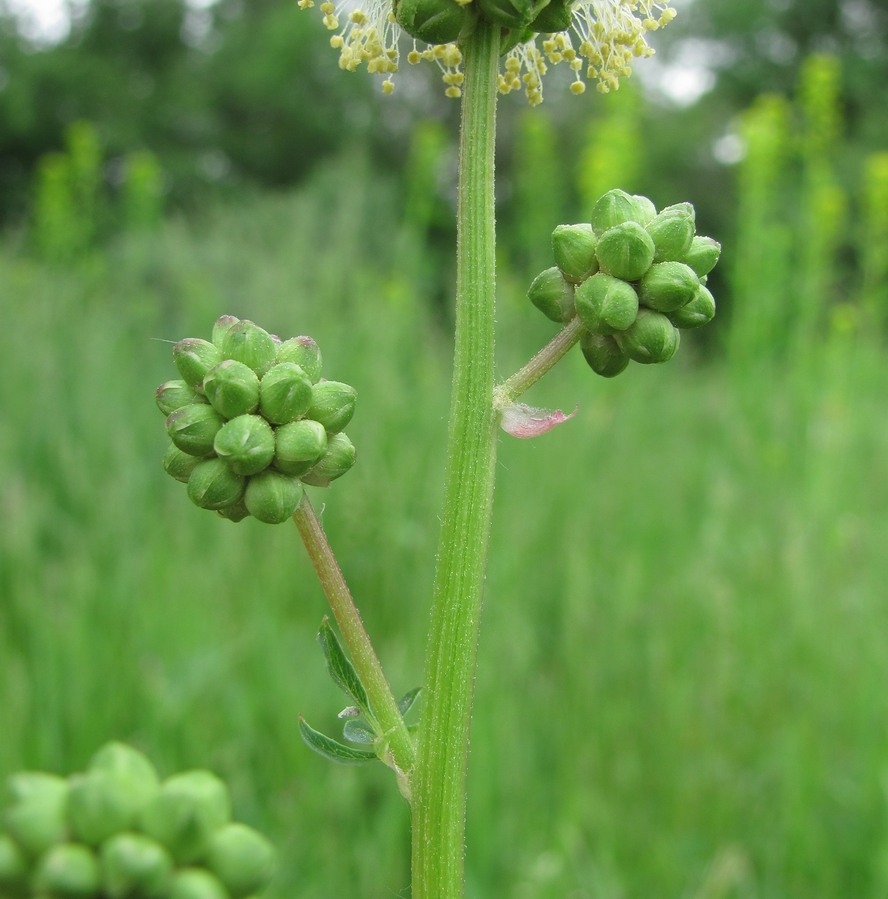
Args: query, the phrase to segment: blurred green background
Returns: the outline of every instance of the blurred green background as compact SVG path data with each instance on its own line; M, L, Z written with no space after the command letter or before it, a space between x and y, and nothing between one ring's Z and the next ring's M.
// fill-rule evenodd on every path
M523 297L531 277L550 263L549 233L557 223L584 219L595 197L612 186L698 207L698 230L724 242L723 260L710 281L721 311L711 328L688 336L674 364L598 380L573 353L527 399L580 412L571 423L532 443L502 439L470 771L468 891L472 899L888 898L888 514L888 112L888 10L875 0L687 0L674 24L653 39L659 53L614 95L573 98L551 78L543 107L530 112L516 96L500 103L498 372L507 377L553 333ZM297 737L297 715L330 730L343 700L326 677L314 634L326 607L294 528L226 523L195 508L159 467L166 440L151 391L173 374L168 340L206 335L221 312L252 318L279 335L311 334L322 344L327 372L358 387L356 470L314 498L396 692L420 683L435 542L449 382L456 104L443 98L435 72L405 71L391 99L368 76L341 74L317 17L284 0L189 5L183 0L95 0L74 6L71 30L51 41L0 2L0 292L5 328L0 357L0 776L24 767L76 771L106 739L126 739L148 752L164 772L206 765L231 782L238 817L267 831L282 851L277 897L408 896L409 818L386 769L335 768L309 752Z

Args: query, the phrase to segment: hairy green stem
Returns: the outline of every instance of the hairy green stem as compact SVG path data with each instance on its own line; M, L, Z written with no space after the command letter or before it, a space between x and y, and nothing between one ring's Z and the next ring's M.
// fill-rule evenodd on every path
M331 608L356 671L367 693L372 713L388 738L388 745L391 758L400 773L406 776L412 770L414 762L414 750L412 741L348 587L310 500L306 494L293 517Z
M500 28L480 21L463 42L465 80L460 131L456 316L455 348L444 503L431 615L422 716L413 783L412 899L454 899L463 895L466 772L479 620L490 527L496 445L496 417L493 407L495 256L494 183L495 119Z
M575 315L550 342L534 355L529 362L495 389L495 403L498 409L515 400L528 390L553 368L579 340L584 327Z

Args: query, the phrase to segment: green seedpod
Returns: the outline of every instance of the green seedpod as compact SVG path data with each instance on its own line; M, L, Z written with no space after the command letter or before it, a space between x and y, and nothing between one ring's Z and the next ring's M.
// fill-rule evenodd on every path
M228 892L223 885L215 875L201 868L184 868L175 872L168 895L168 899L230 899Z
M667 315L676 327L683 329L692 329L706 324L714 318L716 310L715 300L712 294L705 286L701 285L692 300L680 308Z
M571 25L573 9L576 4L576 0L551 0L542 10L530 24L530 30L536 33L554 33L569 30Z
M210 838L216 830L230 822L231 814L230 798L225 784L211 772L203 770L193 770L175 775L163 782L156 796L143 810L140 820L140 831L163 845L178 863L188 864L204 859Z
M183 483L187 483L190 476L197 464L201 461L200 458L196 457L184 452L171 443L166 452L163 459L163 466L165 471L173 478Z
M38 895L46 895L55 899L84 899L97 896L100 885L100 876L98 860L93 852L86 846L76 843L61 843L51 847L38 859L33 879L34 892Z
M210 369L203 381L203 390L210 404L226 419L231 419L244 414L255 412L259 405L260 387L259 379L255 372L245 364L232 359L227 359Z
M250 512L247 508L243 498L232 505L216 510L217 514L221 517L231 521L237 523L250 516Z
M638 289L640 302L647 307L661 312L670 313L689 303L695 295L700 285L699 279L694 270L682 262L667 261L653 264L639 282Z
M225 462L232 472L238 475L247 476L257 474L268 467L274 455L275 447L274 431L267 421L259 415L241 415L225 423L215 436L214 450L218 457Z
M218 877L233 899L243 899L263 889L270 883L275 868L275 852L269 841L262 835L250 827L234 823L220 829L211 838L205 863L207 868Z
M222 315L216 321L213 326L211 337L212 343L222 350L225 336L232 327L240 321L236 316L230 315Z
M272 524L282 523L293 515L300 503L304 494L304 487L300 480L277 471L269 469L249 479L244 498L246 506L250 513L261 522Z
M231 469L224 459L214 458L198 462L187 483L187 494L194 504L203 509L216 510L230 506L242 498L246 484L245 478Z
M21 848L11 837L4 833L0 833L0 897L6 893L13 895L24 895L29 873L29 862Z
M155 396L158 407L164 415L168 415L180 408L195 403L207 403L206 399L183 380L178 379L165 382L156 389Z
M585 327L590 333L608 334L627 329L635 320L639 306L638 297L633 286L625 281L603 273L597 273L579 286L576 291L576 302L577 314Z
M558 225L552 235L552 245L555 262L566 280L576 285L596 272L598 268L596 253L597 239L590 223L566 225Z
M262 378L260 385L260 410L265 419L274 424L285 424L300 418L307 412L312 403L313 397L312 382L300 366L291 362L276 363Z
M539 273L528 288L528 297L535 306L548 318L560 324L569 320L574 315L574 287L566 281L561 271L556 265Z
M476 5L481 16L489 22L508 28L525 28L535 19L550 0L494 0L476 0Z
M451 0L397 0L394 5L395 20L407 34L431 45L450 43L457 40L468 16L466 8Z
M250 368L261 378L274 363L279 346L268 332L250 320L240 320L227 330L222 340L222 354L225 359L232 359L242 363Z
M633 196L620 189L612 189L600 197L593 207L591 218L591 224L596 235L600 235L618 225L628 222L642 223L645 216L645 210L640 207Z
M130 829L134 824L150 796L134 778L128 775L100 769L96 769L70 779L70 788L68 802L68 821L71 834L75 840L91 846L97 846L113 834Z
M647 309L641 308L634 324L627 331L616 333L614 337L621 350L634 361L644 364L664 363L673 357L680 343L680 334L669 319L662 313Z
M718 261L721 253L721 244L712 238L703 236L695 236L692 241L690 247L681 260L692 268L700 278L707 276L714 268Z
M203 403L199 404L195 403L176 410L167 417L165 424L168 435L176 447L190 455L198 457L205 457L213 453L213 443L216 435L224 423L224 419L210 405Z
M286 475L297 476L304 474L318 462L326 451L328 442L327 433L323 425L316 421L306 419L283 425L275 430L275 452L273 463L275 468Z
M340 477L354 466L356 459L356 450L349 438L343 433L338 433L329 437L327 449L323 457L314 467L301 477L303 482L312 486L326 487L334 480Z
M31 855L38 855L54 844L64 841L67 837L67 806L69 787L67 780L45 772L20 772L10 776L7 781L7 806L4 817L6 830L22 849Z
M599 375L609 378L616 376L626 369L630 361L629 356L622 351L613 336L586 332L581 336L580 344L583 355L590 367Z
M632 198L635 202L638 215L637 221L644 226L646 226L657 217L657 210L655 204L648 197L641 195L633 195Z
M210 342L199 338L186 338L176 343L173 348L173 356L175 364L182 378L190 386L198 392L202 392L201 384L206 373L215 365L222 360L222 354L219 348Z
M647 226L647 231L653 240L655 247L654 262L681 260L690 249L695 230L695 215L693 207L688 202L664 208Z
M356 403L356 390L346 383L322 380L313 386L311 404L306 414L307 418L317 421L322 424L328 433L336 433L344 429L352 419Z
M640 224L632 221L619 224L604 232L600 237L596 251L601 271L627 281L637 281L650 267L654 258L654 243L650 236Z
M290 362L300 366L314 385L320 378L322 367L322 358L320 349L317 343L309 336L296 336L285 341L277 348L276 363Z
M174 865L173 860L169 853L161 844L141 834L130 832L114 835L102 845L100 853L100 872L102 893L110 899L165 899L169 891Z

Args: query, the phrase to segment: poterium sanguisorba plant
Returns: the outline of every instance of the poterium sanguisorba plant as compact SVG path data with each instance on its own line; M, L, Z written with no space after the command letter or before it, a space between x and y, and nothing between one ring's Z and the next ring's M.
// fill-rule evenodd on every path
M396 698L389 687L342 574L308 498L306 487L325 487L355 462L355 449L343 432L355 408L355 392L350 386L323 378L319 348L311 337L277 338L254 323L223 315L209 340L185 339L173 349L181 378L159 387L157 397L172 442L164 463L195 503L235 521L251 516L271 524L293 518L330 602L345 649L326 619L318 633L330 674L348 697L341 740L325 736L301 721L302 737L317 751L340 762L380 760L392 768L412 814L412 896L416 899L449 899L463 895L465 785L476 649L489 534L498 431L527 438L548 431L567 417L521 404L518 399L578 343L592 370L605 377L617 376L633 361L644 364L668 362L679 346L679 331L709 322L716 308L705 282L721 251L714 239L696 235L693 206L684 202L658 211L649 199L613 189L598 199L586 222L557 226L552 235L553 265L532 281L528 298L562 328L522 369L499 385L494 384L494 154L496 96L522 87L533 106L542 101L542 80L548 66L564 63L576 75L570 90L580 95L590 80L602 91L615 89L635 58L651 55L645 36L674 18L670 6L650 0L376 0L358 9L346 0L339 7L328 1L319 6L344 70L366 69L382 77L383 91L391 93L405 41L408 62L431 61L441 69L447 95L461 100L455 346L444 497L419 728L407 727L404 718L418 691Z

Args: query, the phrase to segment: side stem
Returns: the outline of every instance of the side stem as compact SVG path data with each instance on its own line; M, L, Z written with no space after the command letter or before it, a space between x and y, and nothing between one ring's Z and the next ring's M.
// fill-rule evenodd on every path
M455 899L462 896L464 875L465 785L480 609L485 574L493 493L496 440L493 401L495 261L494 179L495 119L500 28L480 21L463 42L465 80L460 135L455 353L448 439L447 472L427 656L423 708L413 782L412 899Z
M414 765L414 750L412 741L348 587L312 505L306 494L293 517L331 608L356 671L367 693L373 714L385 733L389 735L389 749L392 759L400 774L408 775Z

